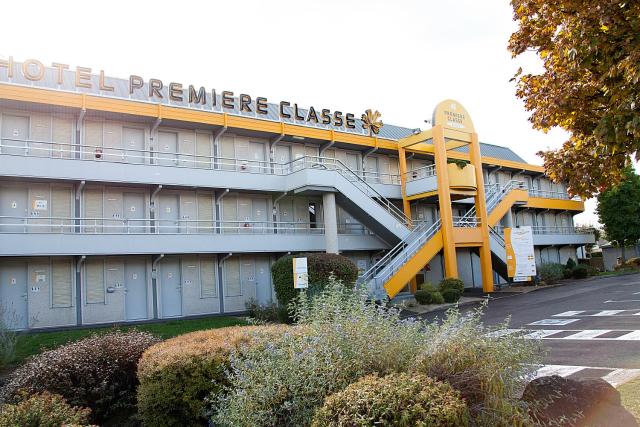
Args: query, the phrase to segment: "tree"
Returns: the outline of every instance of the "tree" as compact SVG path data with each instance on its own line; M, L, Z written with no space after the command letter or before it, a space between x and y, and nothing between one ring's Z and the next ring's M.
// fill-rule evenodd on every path
M609 239L622 248L622 259L625 260L625 246L635 244L640 238L640 177L630 167L623 170L623 176L622 180L619 184L604 191L598 195L598 202L597 213L601 222L604 226L604 230Z
M543 62L544 70L541 74L523 74L521 68L514 77L517 82L516 95L524 101L526 109L531 112L530 120L535 128L546 131L554 127L560 127L570 132L571 136L560 149L538 152L544 160L548 175L555 181L568 183L570 193L589 197L619 182L632 157L640 161L640 2L620 0L511 0L515 19L520 27L511 36L508 47L514 57L531 50L536 51Z

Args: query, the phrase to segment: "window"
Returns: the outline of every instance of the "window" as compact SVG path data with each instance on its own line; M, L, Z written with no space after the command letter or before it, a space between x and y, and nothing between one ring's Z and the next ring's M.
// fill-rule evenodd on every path
M86 262L85 277L86 303L88 304L105 303L105 293L104 270L104 261L100 259L95 260L90 260Z
M200 273L201 295L202 298L217 298L218 296L217 292L216 275L216 264L215 259L206 258L200 260Z
M70 260L57 260L52 263L51 295L52 307L57 308L72 307L72 265Z
M316 203L309 203L308 206L309 216L310 228L313 229L317 228L317 222L316 207Z

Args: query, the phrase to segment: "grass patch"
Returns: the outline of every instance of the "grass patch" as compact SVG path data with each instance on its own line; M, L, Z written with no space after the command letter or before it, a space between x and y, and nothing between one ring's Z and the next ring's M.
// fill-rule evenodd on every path
M618 270L610 271L599 272L597 276L600 277L614 276L625 275L637 272L639 272L638 270L629 268L630 269L622 269Z
M147 324L110 326L81 329L73 329L60 331L31 333L20 334L17 338L15 355L12 365L20 364L28 357L69 342L83 338L94 333L103 333L117 329L125 331L133 329L150 332L164 339L194 331L247 324L241 317L213 317L193 319L179 319Z
M640 378L637 378L618 387L618 391L620 392L623 406L638 420L640 420Z

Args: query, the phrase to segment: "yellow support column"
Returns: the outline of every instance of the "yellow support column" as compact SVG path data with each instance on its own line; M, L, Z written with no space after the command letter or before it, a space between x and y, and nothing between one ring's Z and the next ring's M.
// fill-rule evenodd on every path
M471 163L474 167L475 171L477 190L475 198L476 214L480 220L482 243L479 249L480 253L481 272L483 288L483 292L493 292L493 275L489 234L489 224L486 204L480 147L477 133L471 133L471 143L469 149Z
M406 150L401 147L398 148L399 162L399 167L401 183L401 191L403 202L403 210L406 217L409 223L411 222L411 217L410 204L407 198L405 189L406 183L407 164L406 163Z
M433 134L434 155L436 168L437 186L439 201L441 227L443 244L443 248L445 271L445 277L458 277L456 251L453 233L453 219L447 165L447 157L444 134L444 130L441 125L437 125L432 128Z

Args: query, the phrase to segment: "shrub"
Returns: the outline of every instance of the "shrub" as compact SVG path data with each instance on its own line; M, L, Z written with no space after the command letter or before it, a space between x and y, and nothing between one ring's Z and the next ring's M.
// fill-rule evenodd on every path
M417 359L414 365L415 372L449 383L454 389L458 390L467 403L475 425L498 426L527 425L528 417L526 409L517 397L541 360L542 348L539 340L525 339L520 335L504 333L507 323L490 328L484 326L481 319L482 307L462 315L458 310L449 310L446 317L441 324L435 322L427 326L425 333L429 338L423 352Z
M583 264L581 264L576 266L573 270L572 274L573 278L578 279L582 279L586 278L589 274L589 271L587 266Z
M444 299L441 293L436 291L432 293L432 303L435 304L442 304L444 303Z
M260 323L271 323L280 322L284 323L287 321L288 317L287 309L281 305L274 303L263 305L258 304L255 300L251 299L246 305L249 312L249 316L257 322Z
M422 305L429 304L431 304L433 300L433 293L435 293L435 291L429 291L421 289L422 290L417 290L414 296L417 302Z
M441 293L443 298L444 302L449 303L453 303L457 302L460 298L461 296L458 290L456 289L448 288L450 289L446 289Z
M358 271L356 266L350 259L340 255L323 253L305 253L294 256L292 255L285 256L277 260L272 267L272 272L274 287L278 300L283 307L288 307L290 302L299 294L298 290L293 287L293 263L292 259L295 257L307 257L307 263L309 275L309 287L308 291L313 293L322 290L329 282L330 275L333 274L337 280L342 281L345 286L352 287L358 276Z
M376 375L367 376L350 385L344 390L328 397L323 406L316 413L312 423L312 427L347 426L376 426L380 425L395 426L465 426L469 424L469 416L467 408L457 392L448 384L436 381L423 375L411 375L403 373L398 375L394 374L381 378Z
M577 264L573 258L569 258L566 263L565 266L567 269L572 270L577 266Z
M9 309L4 304L0 303L0 369L4 368L14 360L17 337L16 333L10 329L10 326L5 319L14 319L15 315L9 312Z
M441 293L448 289L454 289L458 291L461 296L464 292L464 282L457 278L444 278L439 284L439 290Z
M627 260L624 264L626 267L637 268L635 269L640 268L640 257L635 257Z
M421 283L420 289L428 292L434 292L437 290L431 282L426 282L422 284Z
M538 274L542 282L543 281L548 285L553 284L564 277L564 271L565 267L561 264L555 263L546 263L538 267Z
M207 396L216 397L223 387L229 384L227 380L227 370L229 366L229 356L232 350L250 343L254 335L262 331L266 333L274 333L285 327L236 326L224 328L200 331L181 335L152 346L144 352L138 366L138 376L140 383L137 394L139 416L146 426L189 426L206 425L205 400Z
M23 394L32 394L46 391L62 395L71 405L91 408L94 422L102 420L115 410L130 409L135 403L135 392L138 382L136 376L137 363L145 349L160 341L150 333L136 331L124 332L116 331L100 335L96 335L58 347L35 356L13 373L0 393L1 400L5 402L19 402Z
M233 385L218 400L218 412L212 418L213 425L254 426L308 426L316 409L323 404L325 397L343 389L364 375L375 373L382 375L406 370L412 365L419 350L426 345L427 337L423 332L424 324L414 319L401 320L397 309L378 306L369 301L366 289L350 290L333 280L324 289L312 297L303 292L293 306L296 321L304 328L301 334L286 333L274 339L260 339L261 345L243 348L231 357L230 381Z
M0 427L58 427L72 424L83 425L88 423L90 413L90 409L74 407L68 404L62 396L45 392L41 394L35 394L15 405L9 404L2 405L0 408Z

